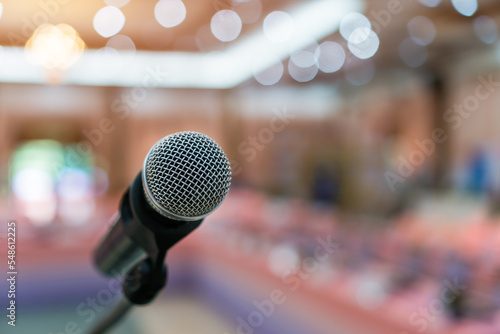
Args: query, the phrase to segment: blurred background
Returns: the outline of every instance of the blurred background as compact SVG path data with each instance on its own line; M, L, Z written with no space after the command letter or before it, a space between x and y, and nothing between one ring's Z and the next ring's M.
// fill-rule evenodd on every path
M135 309L113 333L256 334L290 333L295 334L414 334L491 334L500 332L500 219L500 46L499 42L500 2L493 0L146 0L3 0L0 4L0 242L5 245L8 221L17 221L17 327L7 326L8 285L1 279L2 315L0 333L85 333L117 301L119 278L105 279L92 267L91 252L107 231L122 194L141 169L144 158L154 142L176 131L199 131L215 139L229 156L233 171L232 189L222 206L167 256L170 274L166 291L152 304ZM3 271L7 273L7 246L2 246Z

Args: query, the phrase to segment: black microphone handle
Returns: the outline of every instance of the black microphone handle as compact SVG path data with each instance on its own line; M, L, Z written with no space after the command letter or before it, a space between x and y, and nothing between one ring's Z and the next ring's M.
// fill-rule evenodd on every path
M149 257L153 263L154 267L161 267L166 251L198 227L204 219L189 221L177 221L163 216L156 212L147 201L145 197L141 172L137 176L121 200L118 216L109 232L94 252L94 263L101 272L108 276L124 275L142 260Z

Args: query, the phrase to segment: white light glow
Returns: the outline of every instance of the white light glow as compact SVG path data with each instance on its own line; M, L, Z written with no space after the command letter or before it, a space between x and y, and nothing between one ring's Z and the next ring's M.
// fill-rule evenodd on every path
M224 68L227 57L225 52L221 51L213 51L205 54L201 65L202 71L201 73L206 77L219 77L223 74L222 72Z
M283 64L278 57L274 57L270 55L264 55L255 61L253 68L254 68L253 74L256 81L263 85L267 86L276 84L282 77L284 72L284 68ZM266 70L254 70L263 68L262 63L266 64L265 66Z
M461 14L465 16L471 16L476 12L478 8L478 4L477 0L452 0L452 3L456 10Z
M434 24L431 20L426 17L422 16L418 16L410 20L407 26L410 37L418 44L425 46L431 44L435 40L437 32L436 28Z
M93 24L94 28L98 34L106 38L110 37L119 33L123 27L125 23L125 16L119 8L112 6L106 6L98 11L94 17Z
M303 68L311 67L311 66L315 65L316 61L315 55L310 51L302 50L300 50L293 54L290 60L297 66Z
M341 45L335 42L327 41L321 44L316 50L315 55L319 69L325 73L332 73L338 71L343 65L346 59L346 55L344 50Z
M154 12L156 20L164 27L169 28L174 27L178 25L184 21L186 16L186 9L184 3L180 0L161 0L156 4Z
M344 39L348 41L350 37L354 31L360 28L364 28L371 29L371 24L369 20L363 15L355 12L356 13L351 13L345 16L341 21L339 30Z
M308 82L314 79L318 72L318 68L313 59L312 65L303 67L302 66L298 66L291 58L288 64L288 69L290 76L298 82L305 83L303 82ZM308 57L300 57L306 59L301 59L301 65L305 65Z
M75 168L67 168L62 171L59 177L57 188L58 195L63 199L72 201L86 199L91 197L93 192L93 184L91 176L83 170Z
M298 253L295 247L286 245L281 245L273 248L270 252L268 258L268 265L271 272L280 277L282 276L294 268L298 268L300 264L300 258Z
M55 26L50 24L45 24L38 27L26 44L26 55L28 60L33 64L42 66L47 69L58 69L65 70L74 64L81 55L85 47L83 40L79 36L75 29L68 25L64 24L59 24Z
M49 173L37 169L29 168L25 168L16 173L13 178L12 185L14 194L20 199L24 201L41 201L51 197L54 193L54 183L52 178Z
M382 286L376 282L366 281L359 285L356 292L356 298L358 305L367 310L372 310L378 308L383 302L386 298L386 293Z
M308 36L301 35L303 36L298 36L294 37L294 38L297 42L300 37L300 44L304 46L299 50L290 50L289 57L293 56L293 54L298 52L299 51L306 51L314 53L318 47L319 46L316 40Z
M348 47L351 52L358 58L363 59L367 59L373 56L377 51L379 47L380 43L379 39L376 33L369 28L357 28L350 36L348 42Z
M0 2L0 19L2 17L3 13L3 3Z
M52 196L44 199L45 200L34 202L27 202L21 203L21 208L22 212L29 220L33 225L41 227L49 225L54 222L57 212L57 202L56 197Z
M425 6L430 7L437 7L441 2L441 0L419 0L419 2Z
M124 72L123 70L126 66L127 61L130 61L130 57L134 53L121 52L114 48L108 47L104 47L97 50L93 50L89 57L80 59L80 63L84 62L86 71L94 72L95 80L106 80L106 78L117 77ZM110 66L102 66L103 62Z
M309 47L311 40L321 40L335 32L338 28L341 20L346 13L363 10L363 2L356 0L347 1L341 0L318 0L301 3L288 10L294 22L295 30L293 37L283 43L275 43L270 41L262 30L246 36L225 49L225 52L206 61L204 53L160 52L139 51L134 54L123 52L108 53L97 50L86 50L79 60L66 72L60 84L78 85L132 87L142 86L145 77L156 72L161 74L161 80L155 83L160 87L226 89L231 88L246 81L276 63L259 63L257 68L253 66L254 60L266 54L275 55L281 62L297 51ZM3 62L10 64L0 69L0 82L32 83L37 84L46 82L45 74L22 58L23 49L12 47L4 47ZM220 73L216 76L206 74L206 73ZM207 66L213 70L206 71Z
M282 43L287 41L291 38L295 31L295 26L294 21L291 16L287 13L282 11L276 11L267 15L264 21L263 25L263 29L266 36L270 41L277 43Z
M498 34L498 27L495 21L491 18L487 16L480 16L474 20L474 30L476 35L480 40L486 44L493 44L497 40Z
M130 37L123 35L116 35L111 38L110 38L106 44L107 49L108 48L112 48L121 51L135 51L136 49L135 45L133 41Z
M237 13L231 10L221 10L215 14L212 18L211 23L211 30L214 36L221 41L226 42L232 41L236 39L239 35L241 31L242 27L242 22L240 18Z

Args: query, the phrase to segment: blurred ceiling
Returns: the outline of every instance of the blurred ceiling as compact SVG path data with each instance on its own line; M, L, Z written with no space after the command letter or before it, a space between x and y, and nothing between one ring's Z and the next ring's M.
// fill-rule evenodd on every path
M295 6L315 2L310 0L275 0L271 1L253 0L183 0L186 10L186 19L176 27L166 28L159 24L154 15L157 0L101 0L97 1L59 0L3 0L3 14L0 20L0 44L4 46L23 46L37 25L47 22L55 24L68 23L76 29L90 50L104 48L110 39L98 34L93 25L94 17L99 10L108 5L117 5L123 13L126 20L123 28L118 34L127 36L133 41L137 50L144 51L176 51L200 53L228 49L255 33L261 31L264 19L270 13L277 10L287 11ZM500 24L500 0L478 0L478 10L471 16L462 15L454 8L454 4L471 2L467 0L440 0L365 0L363 13L370 21L380 40L380 46L372 59L378 68L391 67L406 67L400 56L401 43L408 38L408 22L418 16L423 16L431 21L437 33L435 39L425 48L429 55L424 67L437 68L465 54L477 51L491 50L491 45L482 42L474 32L474 19L484 15ZM233 42L220 42L211 32L210 23L215 13L223 9L232 9L238 13L244 22L241 33ZM336 41L342 45L347 54L347 58L353 58L354 63L359 61L349 52L347 42L340 35L337 30L315 42L320 43L326 40ZM319 72L318 79L328 80L337 74L327 74ZM434 7L427 7L424 3L439 3ZM397 8L396 14L389 13L392 7ZM283 79L294 82L288 75ZM314 16L310 24L315 25ZM349 4L351 0L344 0Z
M218 10L234 8L236 12L245 13L256 13L254 23L244 24L242 32L242 36L260 27L263 18L269 13L276 10L282 10L300 1L292 0L253 1L234 3L230 0L183 0L187 13L184 21L177 26L170 28L162 27L155 18L154 11L158 0L132 0L128 2L121 0L110 1L96 0L4 0L3 5L3 15L0 21L0 45L23 46L39 22L56 24L61 23L68 23L76 29L89 48L96 49L104 47L108 40L97 33L93 26L93 18L100 9L109 4L118 3L126 3L121 9L126 19L125 27L119 33L128 36L133 40L138 50L165 51L206 51L223 47L224 43L209 35L211 18ZM206 38L197 43L196 39Z
M121 9L126 18L126 22L120 34L130 37L138 50L167 51L208 51L222 48L227 44L216 39L210 32L210 20L216 12L223 9L233 9L241 16L246 14L253 23L244 24L239 39L262 26L262 22L266 15L276 10L286 10L303 1L295 0L275 0L271 1L249 0L234 1L230 0L183 0L187 12L185 20L177 26L170 28L162 27L155 18L154 11L158 0L106 0L91 0L87 1L71 0L3 0L3 14L0 20L0 44L6 46L23 46L38 23L68 23L75 28L90 49L98 49L106 46L108 39L99 35L93 27L93 18L98 11L108 4L125 4ZM460 14L454 9L450 0L442 0L436 8L427 7L415 0L365 0L366 8L364 13L372 22L377 20L376 13L389 8L390 4L395 1L400 3L401 13L392 16L389 25L382 29L380 36L382 41L397 42L405 34L407 21L418 15L427 16L435 23L438 29L441 41L449 45L457 43L473 46L479 44L476 38L464 38L473 36L472 29L467 29L467 23L473 19ZM485 15L498 19L500 15L500 0L479 0L478 10L472 18Z

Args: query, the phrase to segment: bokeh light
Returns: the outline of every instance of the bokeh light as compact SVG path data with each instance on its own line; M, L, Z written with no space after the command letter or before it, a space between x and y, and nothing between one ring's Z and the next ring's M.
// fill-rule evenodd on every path
M281 11L274 11L266 16L264 20L263 27L264 33L269 40L276 43L282 43L287 41L294 35L295 29L294 22L292 18L288 13Z
M211 30L214 36L221 41L226 42L232 41L236 39L239 35L241 31L242 27L242 22L240 18L237 13L231 10L221 10L215 14L212 18L211 23Z
M386 298L386 293L382 286L378 282L367 281L360 284L357 289L356 294L356 300L359 306L363 308L368 310L372 310L378 308L383 302Z
M379 39L376 33L369 28L364 27L360 28L356 28L350 36L348 42L348 47L351 52L357 57L361 59L367 59L373 56L377 51L379 47L380 43Z
M94 28L97 32L100 35L107 38L115 35L119 33L122 29L125 23L125 16L119 8L112 6L106 6L98 11L94 17L93 24Z
M184 21L186 16L186 9L184 3L180 0L160 0L155 7L154 14L156 19L162 26L167 28L174 27L178 25Z
M14 195L13 202L19 213L28 219L34 226L44 226L53 222L56 216L57 210L57 201L55 183L56 175L58 168L56 167L64 163L64 158L62 146L57 142L49 140L35 140L21 145L13 154L10 166L12 192Z
M314 55L309 51L299 51L293 55L290 59L288 63L288 70L291 77L298 82L305 83L303 82L308 82L314 79L318 72L318 68L316 64Z
M253 67L253 74L256 81L263 85L269 86L277 83L282 78L284 71L284 66L280 59L274 56L266 54L256 60ZM261 70L262 66L259 64L266 64L266 70Z
M371 29L371 24L369 20L363 15L359 13L350 13L344 17L341 21L339 30L341 34L345 40L349 40L351 35L356 29L363 28Z
M419 0L419 2L425 6L430 7L437 7L441 2L441 0Z
M111 38L110 38L106 44L106 47L111 48L118 50L125 51L135 51L136 49L135 45L133 41L130 37L123 35L116 35Z
M79 226L91 219L95 211L95 201L93 200L94 190L94 185L91 174L81 168L67 167L62 169L58 177L57 191L60 201L58 213L67 226Z
M476 12L478 8L478 4L477 0L451 0L454 7L459 13L465 16L471 16Z
M474 30L477 37L483 42L487 44L493 44L497 40L498 34L498 27L495 21L491 18L487 16L479 16L474 21Z
M66 200L80 200L88 198L93 195L93 184L92 179L89 173L80 168L71 167L67 167L61 170L58 176L58 180L57 191L58 195Z
M399 46L399 53L402 60L405 64L413 68L419 67L424 64L428 57L428 52L425 46L415 43L410 37L402 42Z
M297 66L303 68L312 67L316 62L315 54L310 51L304 50L299 50L293 54L290 60Z
M278 245L271 250L268 257L268 265L271 272L277 276L281 277L289 272L295 268L298 268L300 264L300 258L296 248L292 246L286 245Z
M78 60L82 53L85 47L83 40L79 36L75 29L66 24L60 24L55 26L50 24L44 24L36 29L32 37L26 42L26 55L29 61L36 65L40 65L47 69L58 69L63 70L68 68Z
M95 190L92 155L74 159L75 145L64 145L54 140L34 140L25 143L18 148L13 155L10 165L11 183L14 205L19 213L30 221L34 226L45 226L62 219L64 224L74 226L81 225L89 221L95 212ZM101 183L99 191L107 191L107 179L102 175L97 179ZM102 184L104 180L106 184Z
M426 17L422 16L417 16L410 20L407 26L410 37L418 44L425 46L431 44L435 40L437 32L436 28L434 24L431 20Z
M341 45L335 42L329 41L324 41L316 50L315 55L318 67L322 72L327 73L332 73L338 71L344 64L346 57L345 51Z
M47 171L33 168L24 168L16 173L13 177L12 184L13 192L15 196L24 201L42 201L54 195L54 184L51 175Z

